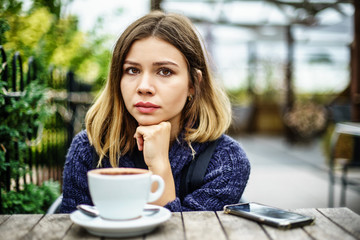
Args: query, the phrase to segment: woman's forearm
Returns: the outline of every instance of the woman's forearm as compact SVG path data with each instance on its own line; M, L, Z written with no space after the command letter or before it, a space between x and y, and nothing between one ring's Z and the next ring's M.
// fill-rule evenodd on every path
M149 169L153 174L158 175L164 180L165 186L164 191L161 197L157 200L151 203L157 205L164 206L168 203L175 200L176 198L175 185L173 175L171 169L170 164L166 164L166 166L161 166L149 167ZM152 186L152 191L156 190L157 187L154 183L154 186Z

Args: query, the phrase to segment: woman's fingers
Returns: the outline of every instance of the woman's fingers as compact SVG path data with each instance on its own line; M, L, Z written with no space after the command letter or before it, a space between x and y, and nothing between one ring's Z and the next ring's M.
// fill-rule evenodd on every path
M144 152L144 157L146 162L150 164L153 159L162 158L168 158L168 154L170 138L171 124L168 122L162 122L156 125L146 126L138 126L134 135L135 140L136 138L138 149Z
M142 135L136 134L139 136L135 136L137 144L138 150L141 151L143 150L143 146L144 142Z

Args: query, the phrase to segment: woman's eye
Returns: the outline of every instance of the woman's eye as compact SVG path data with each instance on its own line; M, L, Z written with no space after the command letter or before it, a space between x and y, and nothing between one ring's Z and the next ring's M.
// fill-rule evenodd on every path
M160 69L159 74L162 76L168 76L172 75L173 71L172 73L172 70L165 68L164 69Z
M140 71L138 69L131 67L128 68L124 71L127 71L125 72L131 75L134 75L139 73Z

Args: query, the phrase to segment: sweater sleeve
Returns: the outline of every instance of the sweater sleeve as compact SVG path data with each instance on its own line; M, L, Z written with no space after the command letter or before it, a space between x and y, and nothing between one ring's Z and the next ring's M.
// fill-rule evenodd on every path
M88 188L87 177L87 171L91 169L92 157L92 152L85 130L75 136L68 151L64 168L63 177L63 198L60 210L61 213L69 213L73 212L78 204L92 204Z
M182 203L178 197L173 201L167 204L165 207L174 212L179 211L217 211L222 210L224 205L237 203L241 197L249 179L250 171L250 163L245 153L238 143L227 136L226 136L224 140L217 146L205 174L202 187L187 195Z

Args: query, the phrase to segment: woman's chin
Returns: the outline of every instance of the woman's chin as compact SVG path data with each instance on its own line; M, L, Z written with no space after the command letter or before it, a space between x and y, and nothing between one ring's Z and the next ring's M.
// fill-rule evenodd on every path
M142 126L148 126L160 124L160 123L164 121L162 121L156 120L158 121L154 120L142 120L138 121L138 124Z

